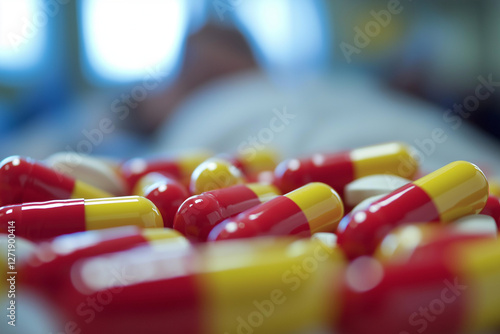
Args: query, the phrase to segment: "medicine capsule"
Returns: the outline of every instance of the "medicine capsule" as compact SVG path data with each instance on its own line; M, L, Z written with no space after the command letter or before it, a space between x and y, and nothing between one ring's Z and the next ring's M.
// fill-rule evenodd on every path
M209 191L228 187L243 183L244 180L242 172L235 166L226 159L216 158L210 158L201 163L198 167L196 167L192 174L189 189L192 195L197 195Z
M405 144L393 142L378 145L360 148L347 152L328 154L316 154L308 158L286 160L279 164L275 171L277 183L283 192L288 192L293 190L310 182L323 182L334 188L343 198L344 190L346 185L356 179L366 176L376 174L392 174L411 179L418 169L418 164L413 158L411 154L411 148Z
M211 156L211 154L207 152L196 152L176 157L162 158L136 158L126 161L121 167L121 173L128 185L130 193L133 190L138 180L145 175L152 172L161 172L166 173L175 178L188 187L190 181L190 177L194 169L200 164Z
M58 199L81 198L94 198L109 197L113 195L89 185L83 182L69 177L41 164L30 158L24 158L17 156L11 156L0 162L0 206L29 202L53 200Z
M190 241L197 242L202 242L207 241L208 236L213 227L228 218L267 201L279 195L279 191L275 186L255 183L251 183L244 185L237 185L226 188L210 191L188 198L180 207L175 217L173 228L187 237Z
M489 180L490 194L500 197L500 181L497 179L491 179Z
M430 256L432 256L431 252L436 256L442 253L442 248L447 247L453 243L458 243L474 239L487 238L496 238L498 232L495 223L490 216L479 215L470 215L448 225L427 224L425 223L404 225L395 229L385 237L375 252L375 257L383 262L394 261L400 262L425 260Z
M343 215L343 205L338 194L329 186L322 183L310 183L283 196L279 196L267 202L247 210L236 216L226 219L218 225L210 232L208 240L212 241L270 235L294 235L308 237L317 232L334 232Z
M250 178L254 177L258 174L265 171L273 171L276 167L279 161L279 154L274 150L270 148L265 148L256 150L250 154L240 154L235 157L231 162L243 172L245 176Z
M312 240L286 240L270 238L259 238L245 241L206 244L202 247L187 252L167 253L150 249L127 251L86 259L73 266L71 281L66 285L67 289L51 299L62 309L61 316L67 311L68 319L76 322L84 333L145 333L145 325L149 333L179 333L202 334L233 333L290 333L300 329L329 324L339 311L337 306L338 294L334 283L345 264L340 253ZM106 304L92 322L84 322L88 318L78 315L91 307L86 304L82 306L82 301L103 297L112 293L112 302ZM118 281L113 268L119 268L128 275L125 282ZM79 307L80 313L74 312Z
M74 152L62 152L51 155L43 162L51 168L68 176L82 181L93 186L103 190L115 196L122 196L127 195L127 187L124 181L116 170L106 162L101 159L95 157Z
M446 249L442 249L440 254L430 253L425 261L396 263L383 266L375 260L368 257L361 257L353 261L346 271L346 280L342 294L339 332L353 334L415 333L419 332L431 334L454 333L482 333L497 329L500 324L498 314L500 306L500 292L498 281L500 274L500 244L499 240L481 239L452 244Z
M59 235L89 230L94 230L129 225L134 225L146 228L163 227L162 217L153 203L147 199L139 196L90 199L73 199L26 203L18 205L5 206L0 209L0 228L6 230L9 221L15 221L16 227L16 235L35 241L54 237Z
M403 223L420 222L449 222L466 215L479 213L485 205L488 195L488 184L484 175L478 167L468 162L458 161L447 165L430 174L396 190L371 204L367 209L355 212L348 221L343 221L339 226L337 232L339 245L346 253L350 259L358 256L372 254L380 242L390 230Z
M59 288L65 277L70 275L71 266L78 261L91 257L125 250L147 244L152 246L163 243L166 241L179 244L179 247L189 247L189 242L179 233L173 229L163 228L154 228L142 229L136 226L126 226L121 227L73 233L62 235L48 241L44 241L37 247L37 251L33 253L22 270L22 283L43 288L46 292L53 291Z
M148 174L147 174L138 181L134 189L133 194L145 197L153 202L161 213L165 227L171 228L173 226L174 218L179 207L189 196L189 194L185 186L175 179L167 175L160 172L153 172Z

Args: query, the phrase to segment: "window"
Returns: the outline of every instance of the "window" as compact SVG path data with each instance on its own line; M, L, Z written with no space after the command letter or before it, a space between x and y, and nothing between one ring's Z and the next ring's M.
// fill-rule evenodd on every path
M182 0L87 0L82 2L81 14L83 45L83 56L87 71L91 78L103 82L128 82L141 79L147 71L158 67L167 72L173 71L179 63L180 53L187 25L187 15L186 2Z

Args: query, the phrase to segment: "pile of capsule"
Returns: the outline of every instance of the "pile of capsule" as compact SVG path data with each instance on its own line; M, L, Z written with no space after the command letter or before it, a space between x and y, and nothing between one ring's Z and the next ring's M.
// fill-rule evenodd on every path
M188 334L279 333L343 333L347 334L474 333L500 329L500 243L497 238L500 221L500 187L471 162L456 161L424 176L410 146L396 142L278 162L275 152L265 149L248 156L214 155L202 151L174 157L138 158L122 162L106 158L60 153L41 161L13 155L0 162L0 233L15 239L16 258L18 322L35 322L35 317L22 316L22 304L30 303L46 318L31 332L74 333L184 333ZM8 296L9 282L2 279L0 301ZM0 269L5 273L12 271L6 257L0 259ZM0 246L6 248L11 241L4 242Z

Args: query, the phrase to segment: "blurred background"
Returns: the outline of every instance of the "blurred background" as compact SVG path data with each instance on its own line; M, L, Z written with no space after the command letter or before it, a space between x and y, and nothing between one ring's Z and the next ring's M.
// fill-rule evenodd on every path
M451 117L458 114L462 122L471 124L472 133L494 147L500 142L500 99L494 83L500 80L500 2L492 0L465 1L293 0L121 0L0 0L0 156L19 154L41 159L58 151L113 155L123 158L196 146L208 146L216 150L242 150L252 134L261 142L271 141L288 156L314 150L370 144L381 140L404 139L401 128L411 128L413 116L394 125L394 139L388 130L358 131L356 140L347 138L346 131L356 132L351 123L335 123L335 113L351 114L349 107L365 113L378 113L378 119L394 120L393 114L384 114L389 109L405 109L407 105L422 118L432 118L452 124ZM274 131L275 140L259 139L260 130L268 126L272 115L287 115L291 123L312 123L301 130L293 126L289 137ZM305 138L314 137L320 131L331 134L297 150ZM257 70L266 76L263 82L249 80L249 72ZM454 104L469 103L471 112L453 110ZM421 134L420 141L430 135L415 127L414 137ZM385 107L389 95L397 102ZM475 98L480 83L482 99ZM363 123L365 116L360 114L356 122ZM422 127L430 134L435 126ZM213 140L222 131L229 135ZM230 117L240 121L231 124Z

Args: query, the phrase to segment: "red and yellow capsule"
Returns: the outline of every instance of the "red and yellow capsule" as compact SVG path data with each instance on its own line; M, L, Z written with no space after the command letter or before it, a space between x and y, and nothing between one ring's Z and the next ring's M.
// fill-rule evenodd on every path
M370 333L378 334L395 333L410 333L423 332L431 334L454 333L472 333L487 332L498 328L500 321L498 314L500 307L500 291L498 283L500 278L500 244L498 240L482 239L449 244L449 247L440 249L438 253L429 253L426 261L414 261L383 265L368 257L361 257L353 261L346 271L346 279L342 294L340 322L339 329L341 333L359 334Z
M11 156L0 162L0 206L27 202L44 201L60 199L79 198L92 198L109 197L113 195L80 181L74 179L45 166L42 164L30 158L25 158L17 156Z
M145 228L156 228L163 227L162 218L155 205L148 199L138 196L91 199L74 199L27 203L19 205L3 206L0 210L0 228L7 230L8 222L14 220L16 228L16 235L32 240L39 240L51 238L64 234L129 225L133 225Z
M210 191L188 198L180 207L175 217L173 228L187 237L190 241L197 242L202 242L206 241L210 232L214 227L225 219L240 213L267 201L279 195L279 190L275 187L270 185L254 183L243 185L236 185L231 187Z
M114 228L81 232L63 235L41 243L22 269L22 283L31 285L35 287L42 287L46 292L60 288L60 283L65 277L70 275L71 266L78 261L91 257L125 250L144 245L156 246L167 242L178 243L180 247L189 247L189 242L182 235L173 229L163 228L154 228L142 229L136 226L126 226Z
M500 181L497 179L490 179L489 182L489 186L490 194L495 196L500 197Z
M166 173L175 178L185 185L189 185L190 177L196 167L212 155L207 152L194 152L176 157L164 158L135 158L127 161L121 166L120 173L125 179L129 187L129 192L133 190L137 182L145 175L152 172L161 172Z
M380 242L390 230L403 223L420 222L449 222L466 215L479 213L484 207L488 197L488 183L483 173L478 167L471 163L463 161L458 161L449 164L409 184L402 187L374 202L366 209L355 212L350 219L339 225L337 232L339 245L346 253L348 257L353 258L358 256L372 254Z
M209 191L228 187L243 183L244 180L242 172L235 166L226 159L216 158L211 158L206 160L196 167L192 174L189 188L192 195L194 195L203 193Z
M233 333L285 333L330 324L339 312L337 301L338 295L335 283L344 264L339 252L325 247L313 240L298 240L259 238L245 241L206 244L200 248L175 254L147 249L140 251L128 251L87 259L74 266L71 280L58 299L54 298L60 308L76 321L84 333L108 332L125 334L143 332L146 324L148 332L204 334ZM112 294L113 298L90 323L73 311L78 307L83 312L88 305L79 306L88 298L97 300L107 294ZM142 273L137 275L128 275L125 282L118 282L112 268L120 268L126 273ZM141 311L137 313L137 301L141 301Z
M138 181L134 189L133 194L145 197L153 202L161 213L165 227L171 228L173 225L175 215L180 206L189 196L189 194L185 186L175 179L164 173L158 172L153 172L148 174L147 174Z
M283 196L279 196L267 202L247 210L236 216L226 219L211 231L207 239L211 241L262 236L296 235L305 237L317 232L334 232L343 215L343 204L338 194L328 185L321 183L310 183Z
M241 153L229 160L244 173L247 178L256 178L259 173L266 171L273 171L276 167L279 161L279 154L274 150L270 148L264 148L262 149Z
M496 238L497 232L496 228L492 229L490 223L480 219L473 224L475 225L483 223L482 226L475 226L473 230L465 228L460 224L439 225L423 223L415 224L406 224L395 229L384 238L375 252L374 256L382 262L387 262L426 261L429 256L438 256L438 254L443 254L442 249L450 246L451 244L480 239ZM485 219L490 217L481 216Z
M316 154L308 158L287 160L278 165L275 171L276 180L277 184L283 192L288 192L293 190L310 182L322 182L331 186L342 196L346 185L354 180L365 176L377 174L392 174L411 179L418 169L418 164L412 156L410 147L401 143L393 142L378 145L360 148L350 151L331 154Z

